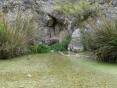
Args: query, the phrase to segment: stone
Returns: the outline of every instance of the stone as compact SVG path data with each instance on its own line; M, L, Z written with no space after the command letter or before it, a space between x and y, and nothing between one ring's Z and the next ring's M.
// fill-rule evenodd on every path
M117 0L112 0L112 4L114 7L117 6Z
M33 76L31 74L27 74L27 77L31 78Z
M75 30L72 34L72 38L70 43L68 47L69 50L74 52L78 52L83 51L83 46L81 42L81 36L80 29L79 28Z
M19 88L24 88L24 86L19 86Z

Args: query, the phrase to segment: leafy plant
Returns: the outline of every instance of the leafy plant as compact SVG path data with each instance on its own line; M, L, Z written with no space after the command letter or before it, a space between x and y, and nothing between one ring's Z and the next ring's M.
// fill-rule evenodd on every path
M57 43L51 46L51 49L55 51L67 51L68 47L69 42L70 44L71 37L69 36L65 38L61 43Z
M37 45L39 44L31 46L30 50L31 50L32 53L46 53L50 52L50 47L47 45L41 44Z

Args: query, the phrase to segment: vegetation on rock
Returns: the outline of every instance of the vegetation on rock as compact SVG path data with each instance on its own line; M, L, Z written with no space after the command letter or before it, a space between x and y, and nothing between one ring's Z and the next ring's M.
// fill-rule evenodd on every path
M66 15L70 15L68 14L76 16L78 20L79 21L83 21L87 19L87 18L91 16L91 17L96 16L98 9L98 4L90 4L90 2L83 0L81 0L77 2L68 2L70 1L63 3L65 4L60 4L56 5L56 9L61 11L65 13Z
M117 62L117 21L112 22L112 21L105 19L104 18L101 22L101 24L93 26L93 30L91 31L83 31L82 34L82 41L85 49L89 50L94 51L97 56L97 60L98 60L106 62Z

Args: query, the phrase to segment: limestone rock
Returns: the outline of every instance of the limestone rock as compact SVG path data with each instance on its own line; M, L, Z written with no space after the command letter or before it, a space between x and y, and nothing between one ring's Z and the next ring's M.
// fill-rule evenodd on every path
M31 78L33 76L31 74L27 74L27 77Z
M72 39L69 45L68 49L74 52L78 52L83 51L83 46L81 42L81 36L80 29L79 28L75 30L72 35Z

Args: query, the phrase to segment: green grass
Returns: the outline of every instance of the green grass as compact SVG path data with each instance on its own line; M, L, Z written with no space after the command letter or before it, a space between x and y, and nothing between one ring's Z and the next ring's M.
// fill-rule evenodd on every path
M117 79L116 75L117 71L117 65L113 65L103 64L88 60L88 59L85 58L90 58L83 54L79 54L78 57L74 56L64 56L57 54L35 54L37 55L32 55L16 58L8 60L0 60L0 88L116 88L117 84L116 85ZM30 75L31 75L31 77L27 76Z

